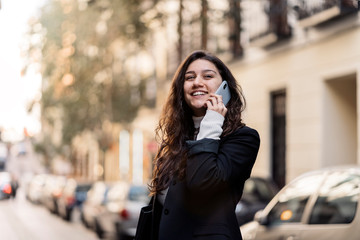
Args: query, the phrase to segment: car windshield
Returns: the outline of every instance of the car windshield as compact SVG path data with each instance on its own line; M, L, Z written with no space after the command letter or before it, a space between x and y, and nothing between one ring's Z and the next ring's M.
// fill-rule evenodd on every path
M275 187L271 186L271 183L268 183L264 180L259 179L255 178L251 178L246 181L244 188L242 200L244 201L251 202L249 203L256 201L264 201L268 202L269 201L274 197L275 193Z
M78 185L76 189L77 192L87 192L91 187L90 183L89 185Z
M312 224L335 224L350 223L354 218L360 193L360 175L356 174L350 174L347 172L335 172L328 175L326 180L320 189L318 198L317 199L312 212L309 223Z
M269 214L269 224L280 224L288 222L300 222L304 211L305 206L308 200L313 193L316 192L324 178L324 174L320 173L316 173L318 174L309 175L296 180L288 185L280 194L278 198L278 202L276 204L271 210Z

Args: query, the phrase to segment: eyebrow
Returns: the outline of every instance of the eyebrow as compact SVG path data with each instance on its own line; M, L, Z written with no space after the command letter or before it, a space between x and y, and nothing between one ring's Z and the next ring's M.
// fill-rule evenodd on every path
M211 69L206 69L200 72L204 73L205 72L209 72L209 71L214 73L217 74L217 72ZM196 72L194 71L189 71L184 74L192 74Z

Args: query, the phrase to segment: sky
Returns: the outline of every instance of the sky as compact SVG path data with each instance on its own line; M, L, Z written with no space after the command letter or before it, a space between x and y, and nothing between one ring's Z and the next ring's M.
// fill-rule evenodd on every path
M21 140L25 127L32 136L39 132L41 128L39 120L40 112L39 107L35 108L34 114L28 114L26 109L32 99L40 99L41 75L34 70L28 71L26 75L21 76L21 71L24 65L21 56L21 45L24 40L24 35L27 29L29 18L36 15L40 6L43 4L44 0L1 0L0 19L0 129L3 129L3 137L5 141L14 141Z

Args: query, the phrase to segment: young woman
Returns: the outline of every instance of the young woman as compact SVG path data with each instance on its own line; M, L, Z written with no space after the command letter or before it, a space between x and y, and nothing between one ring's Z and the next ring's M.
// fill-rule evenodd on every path
M249 177L258 152L260 141L257 131L246 126L242 121L242 113L245 101L241 89L227 66L218 58L204 51L195 51L187 57L179 67L173 79L171 89L156 131L160 147L155 160L155 168L150 189L155 198L155 209L158 228L153 239L166 240L190 240L195 239L202 240L242 239L235 213L235 208L242 195L244 184ZM225 106L220 95L214 94L224 79L228 82L231 94L230 102Z

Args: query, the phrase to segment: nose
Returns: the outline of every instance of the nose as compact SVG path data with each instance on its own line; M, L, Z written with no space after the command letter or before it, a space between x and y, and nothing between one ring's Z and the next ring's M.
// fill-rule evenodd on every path
M193 82L194 86L203 86L203 80L201 76L197 76L194 80Z

